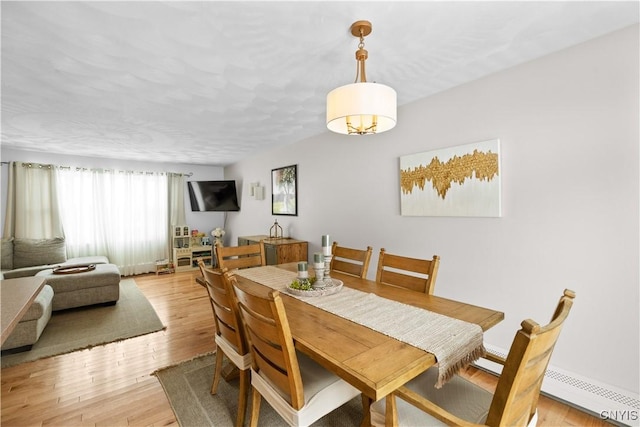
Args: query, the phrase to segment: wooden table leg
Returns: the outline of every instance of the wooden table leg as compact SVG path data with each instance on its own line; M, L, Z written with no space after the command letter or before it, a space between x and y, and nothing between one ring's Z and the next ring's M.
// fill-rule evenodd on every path
M372 401L372 399L371 399L364 394L361 394L363 411L363 418L361 423L361 427L371 427L371 421L370 408Z
M385 426L389 427L398 425L397 410L396 400L394 394L390 394L386 396L385 421Z

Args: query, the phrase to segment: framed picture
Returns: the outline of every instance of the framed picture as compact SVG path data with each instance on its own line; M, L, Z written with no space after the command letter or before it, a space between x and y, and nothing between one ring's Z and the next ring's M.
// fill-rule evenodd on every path
M297 165L292 165L272 170L272 215L286 215L297 216Z

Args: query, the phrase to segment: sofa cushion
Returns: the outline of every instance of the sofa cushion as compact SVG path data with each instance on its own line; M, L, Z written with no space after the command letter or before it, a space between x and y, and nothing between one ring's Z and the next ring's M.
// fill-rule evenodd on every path
M13 238L9 238L7 239L2 239L1 244L0 250L1 260L1 270L9 270L13 269Z
M43 270L50 269L52 265L37 265L39 266L34 266L19 268L11 270L4 271L3 274L5 279L9 279L25 277L30 277L35 275L39 272Z
M111 286L119 287L120 280L121 276L118 267L112 264L96 264L94 270L70 274L54 274L53 269L42 270L35 275L38 277L45 277L46 283L52 287L55 294L77 291L100 287Z
M52 301L54 296L54 292L50 285L44 285L44 286L20 321L25 321L34 320L38 319L44 315L49 307L52 305Z
M15 238L13 251L14 255L13 260L13 268L19 268L40 265L50 265L65 262L67 258L64 238L42 239L33 239Z

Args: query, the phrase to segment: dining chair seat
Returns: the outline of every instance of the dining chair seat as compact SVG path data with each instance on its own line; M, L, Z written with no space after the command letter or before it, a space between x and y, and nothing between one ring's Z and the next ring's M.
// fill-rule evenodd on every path
M418 393L422 396L455 416L476 424L484 424L486 419L493 395L488 391L466 379L456 375L439 390L434 387L438 377L438 367L432 367L428 371L406 384L406 387ZM443 426L447 424L428 414L415 408L409 403L401 399L397 399L398 425L403 426ZM373 404L371 408L371 422L373 426L385 426L384 398L382 400Z
M300 352L296 352L302 380L304 399L304 406L296 411L293 407L285 394L281 394L269 379L252 370L251 375L251 384L273 408L290 426L307 426L324 416L327 412L327 408L337 408L352 398L361 395L359 391Z
M381 427L397 416L397 426L476 425L485 425L493 427L506 426L535 426L537 421L537 405L544 375L562 327L572 307L576 292L566 289L560 299L550 322L546 326L541 326L529 318L521 323L522 328L517 331L506 359L490 353L485 356L488 360L503 365L494 394L456 374L439 389L435 388L438 373L435 367L416 377L385 398L373 403L370 407L371 425Z
M441 408L455 416L481 426L485 425L486 420L493 397L492 393L468 380L456 375L439 390L434 387L438 377L438 367L433 367L423 374L406 384L406 387L414 391ZM398 426L447 426L448 424L416 408L409 403L401 399L397 399ZM385 426L385 412L380 410L385 403L384 399L371 406L371 426ZM538 417L536 412L527 425L527 427L536 427Z
M252 353L240 354L238 349L223 336L219 335L216 335L215 340L218 349L222 351L227 358L237 367L241 370L246 370L251 368L251 363L252 359L251 354Z

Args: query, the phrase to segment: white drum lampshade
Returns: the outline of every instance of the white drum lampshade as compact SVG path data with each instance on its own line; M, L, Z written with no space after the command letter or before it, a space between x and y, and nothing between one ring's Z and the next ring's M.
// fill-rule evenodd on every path
M328 129L336 133L357 135L379 133L392 129L396 124L397 98L396 91L388 86L376 83L360 82L338 87L327 94L327 108L326 117Z

